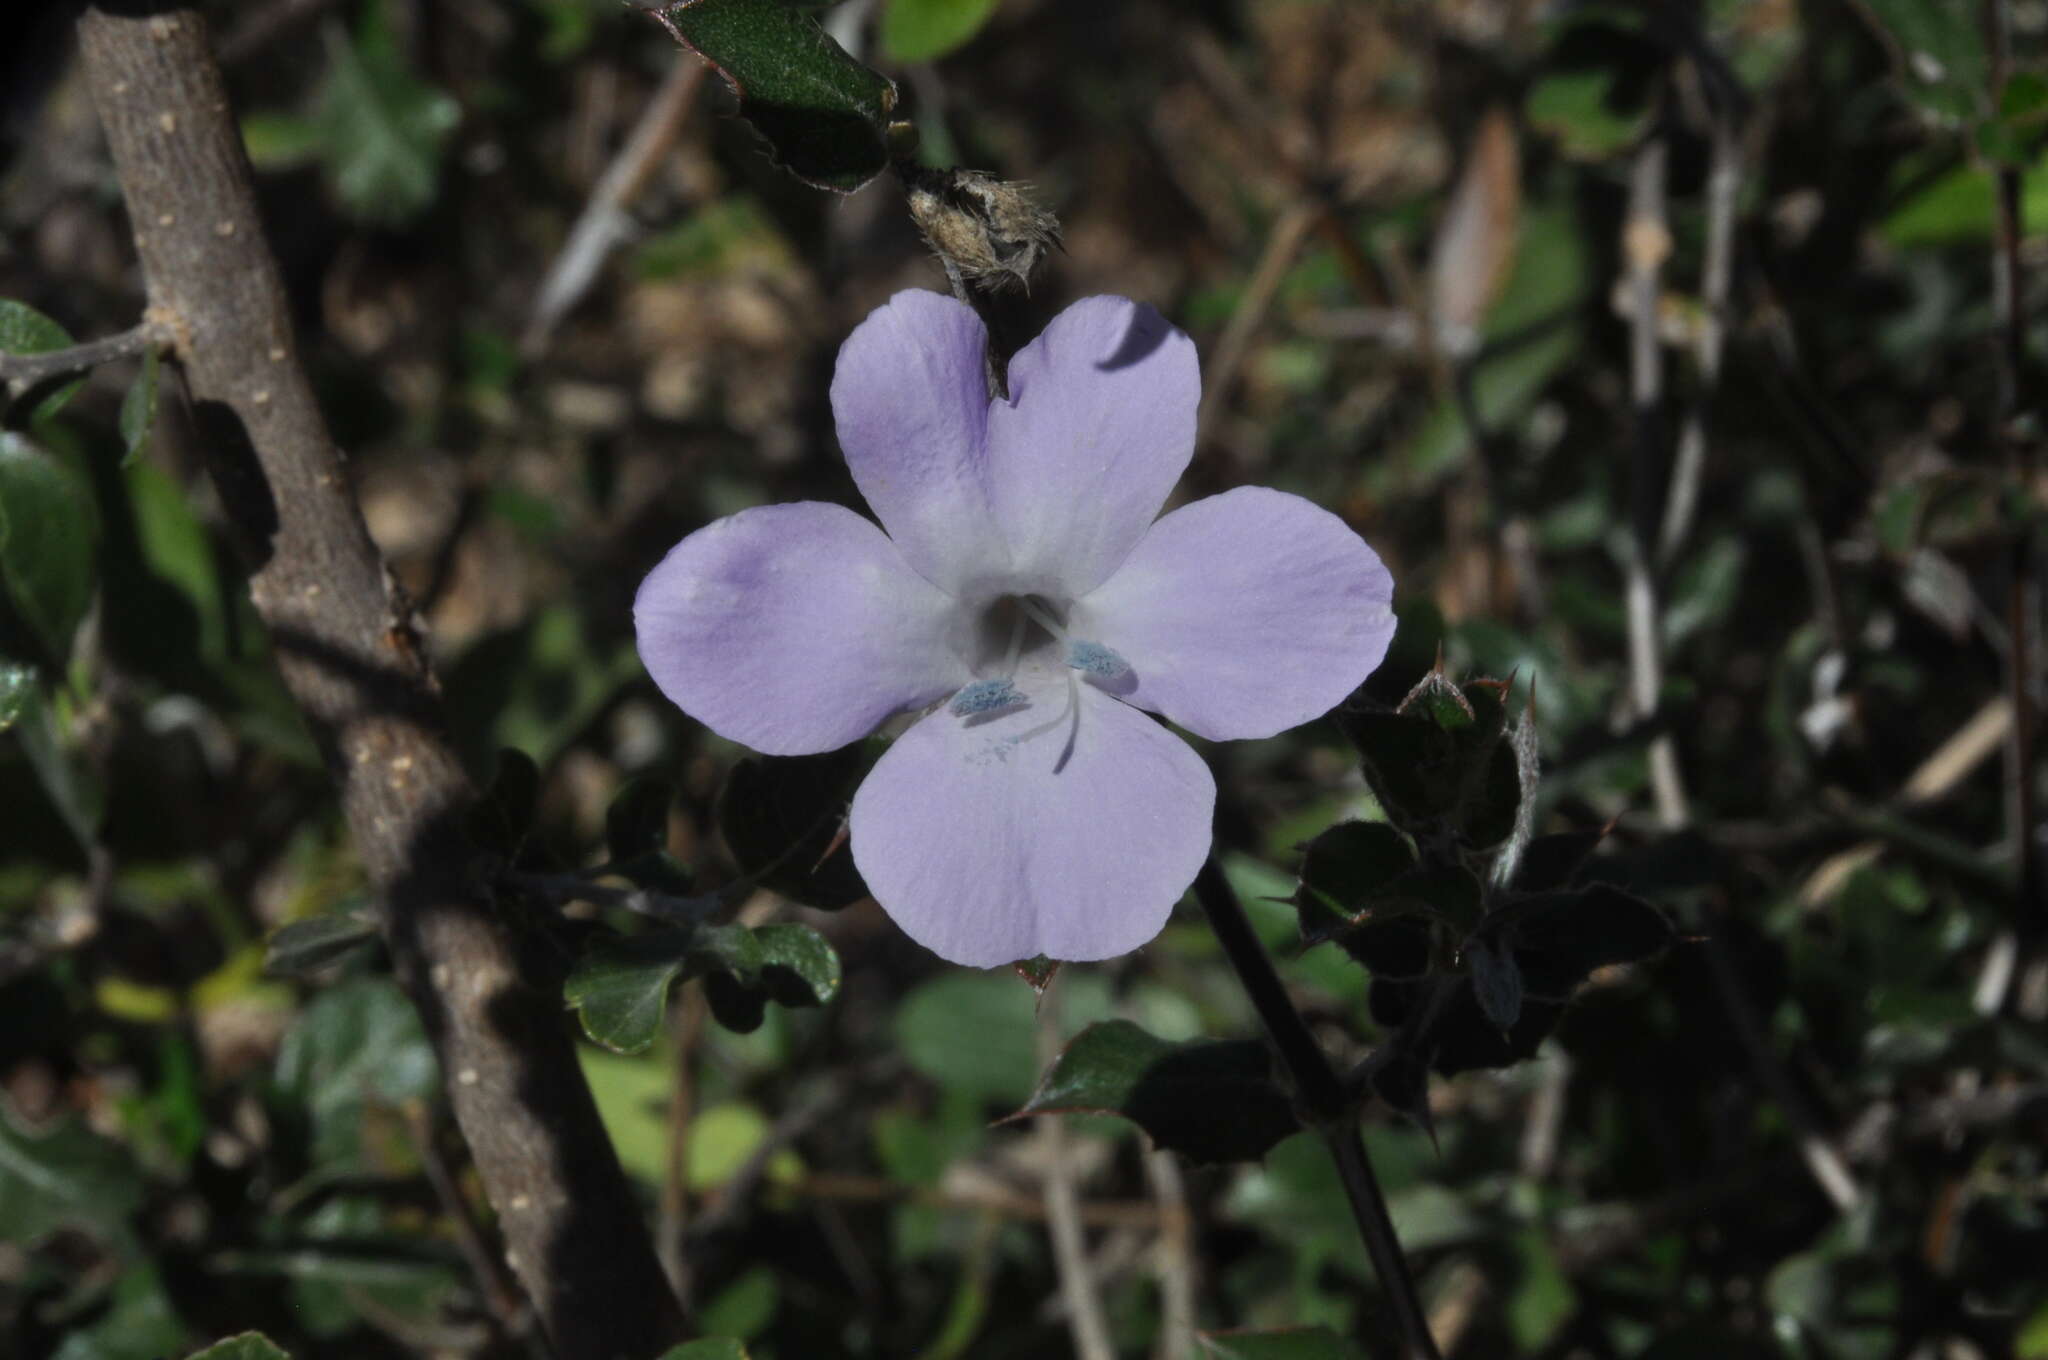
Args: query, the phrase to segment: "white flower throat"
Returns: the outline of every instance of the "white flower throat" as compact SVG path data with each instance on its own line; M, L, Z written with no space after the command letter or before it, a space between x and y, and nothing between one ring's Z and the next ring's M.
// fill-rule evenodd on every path
M1021 741L1071 720L1078 727L1080 676L1087 676L1109 687L1127 680L1132 669L1121 655L1100 642L1072 638L1066 629L1063 610L1039 595L1004 595L985 608L975 625L975 656L969 660L979 678L957 692L949 704L950 713L971 722L1028 706L1030 698L1017 682L1019 667L1028 662L1048 667L1056 656L1065 673L1068 708L1042 727L1019 735Z

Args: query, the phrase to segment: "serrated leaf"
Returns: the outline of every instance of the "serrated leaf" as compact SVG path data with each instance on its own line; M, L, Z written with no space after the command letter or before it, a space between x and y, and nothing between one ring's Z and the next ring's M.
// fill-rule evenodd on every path
M144 1195L141 1176L131 1152L72 1120L42 1132L19 1128L4 1103L0 1103L0 1219L10 1240L25 1245L62 1227L83 1227L107 1237L125 1234L129 1217L139 1209Z
M248 1332L218 1342L192 1354L187 1360L292 1360L288 1353L260 1333Z
M818 756L743 759L733 767L716 807L719 828L740 867L764 886L805 905L833 911L869 896L841 834L848 803L869 762L869 753L857 745Z
M1646 960L1675 939L1669 923L1654 907L1609 885L1597 884L1585 889L1538 894L1514 900L1492 911L1462 949L1467 964L1485 959L1467 974L1418 980L1376 980L1369 1000L1375 1020L1402 1029L1397 1041L1405 1051L1427 1056L1433 1069L1444 1076L1472 1069L1503 1067L1529 1058L1554 1026L1574 992L1600 967ZM1514 977L1507 976L1502 961L1513 966Z
M1196 1334L1205 1355L1213 1360L1363 1360L1363 1354L1351 1342L1325 1327L1316 1326L1254 1331L1205 1332Z
M818 188L846 193L859 188L888 166L884 127L897 99L894 85L850 56L808 14L780 0L684 0L656 13L677 39L714 64L740 99L740 112L766 140L774 160L798 178Z
M52 663L68 662L73 636L90 605L95 584L98 531L97 509L88 484L72 466L13 432L0 432L0 579L20 616L28 623Z
M270 976L302 977L317 972L374 943L378 933L374 922L349 912L337 911L285 925L272 934L266 944L263 971Z
M1029 1101L1011 1119L1044 1113L1090 1112L1118 1115L1142 1127L1157 1145L1203 1163L1256 1160L1300 1127L1291 1099L1275 1078L1269 1052L1261 1041L1200 1041L1178 1044L1160 1039L1130 1021L1114 1020L1089 1026L1069 1043L1045 1074Z
M1610 885L1597 883L1582 889L1536 894L1498 909L1488 921L1520 962L1529 992L1561 1000L1600 967L1644 961L1668 947L1677 938L1668 920L1654 906Z
M136 376L124 396L119 413L119 429L124 445L123 466L138 457L146 446L154 426L158 402L160 358L156 349L150 349L144 354Z
M1389 824L1353 821L1332 826L1314 838L1305 849L1295 900L1304 939L1313 945L1353 923L1390 884L1414 865L1414 853L1401 833Z
M823 937L806 925L786 924L749 929L738 925L682 927L594 941L564 985L565 1001L579 1012L586 1033L594 1041L621 1053L639 1052L650 1046L660 1031L670 986L679 979L702 976L721 1023L743 1031L757 1026L767 999L788 1006L822 1005L835 996L841 979L839 957Z
M1540 893L1564 887L1569 884L1606 835L1608 828L1604 826L1598 828L1558 833L1532 838L1524 848L1512 885L1521 892Z
M69 332L58 322L24 303L10 299L0 299L0 354L25 355L53 352L71 347L74 342ZM84 384L83 376L67 380L42 395L30 416L30 424L53 418Z
M460 107L447 93L413 76L398 49L384 5L369 5L353 37L337 24L327 27L328 72L316 120L321 130L325 162L338 199L353 216L373 224L394 225L410 220L431 205L436 195L442 148L460 119Z
M1028 959L1016 961L1012 966L1013 971L1038 995L1042 995L1057 975L1062 965L1061 961L1039 955Z
M889 0L879 27L883 51L894 61L906 63L929 61L945 55L972 39L994 13L998 0Z
M675 795L674 788L663 780L642 778L630 781L614 796L606 811L606 835L607 853L613 862L629 861L638 856L666 851L669 810Z
M1444 731L1456 731L1473 726L1478 720L1472 705L1466 695L1440 670L1431 670L1415 685L1397 708L1399 714L1428 720Z

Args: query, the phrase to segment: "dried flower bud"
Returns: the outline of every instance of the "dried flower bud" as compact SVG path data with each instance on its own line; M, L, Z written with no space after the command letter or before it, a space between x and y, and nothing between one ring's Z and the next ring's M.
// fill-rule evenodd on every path
M946 170L914 170L907 181L909 211L924 237L952 275L987 292L1028 291L1030 277L1051 248L1061 246L1058 219L1034 200L1027 184L1002 181L982 172L957 168Z

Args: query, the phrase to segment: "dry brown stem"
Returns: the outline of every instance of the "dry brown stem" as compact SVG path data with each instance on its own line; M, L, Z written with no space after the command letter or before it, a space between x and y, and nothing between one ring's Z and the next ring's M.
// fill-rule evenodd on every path
M245 153L199 12L160 0L103 0L78 21L84 64L124 192L153 316L175 318L176 346L213 476L250 571L250 594L274 644L283 678L327 759L362 865L380 900L388 947L437 1051L453 1108L505 1237L506 1255L558 1353L571 1359L650 1356L682 1333L682 1320L579 1068L558 996L535 981L499 916L459 825L474 790L443 733L438 693L413 617L370 537L300 361L276 264L265 243Z

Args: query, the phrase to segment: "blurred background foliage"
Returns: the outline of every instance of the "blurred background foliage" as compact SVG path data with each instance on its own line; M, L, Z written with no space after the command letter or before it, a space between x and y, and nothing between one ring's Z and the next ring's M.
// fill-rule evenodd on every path
M1545 774L1538 829L1613 825L1594 876L1660 902L1688 935L1661 963L1604 970L1531 1063L1437 1081L1432 1132L1384 1110L1367 1136L1447 1352L1464 1356L2048 1357L2045 982L2014 935L2016 842L2000 778L2010 667L2009 550L2041 494L2016 490L2003 460L2037 436L2048 6L1922 0L854 0L820 13L843 46L896 81L925 156L1030 180L1063 218L1066 244L1034 298L1044 312L1096 290L1152 301L1202 347L1206 400L1186 497L1254 480L1306 494L1341 513L1384 554L1401 594L1397 648L1368 693L1393 701L1442 654L1454 673L1511 677L1535 698ZM819 194L771 167L718 80L630 10L589 0L262 0L208 5L308 353L375 536L429 622L457 735L479 778L527 779L522 865L568 872L608 855L607 811L630 780L666 779L655 817L678 887L714 893L758 865L719 791L743 754L667 705L640 672L628 603L641 574L685 531L750 503L852 497L824 398L835 347L894 290L943 287L891 181ZM296 1356L533 1354L424 1039L357 913L360 879L326 781L268 660L169 374L120 365L21 405L0 438L0 1355L147 1360L257 1327ZM1063 971L1043 1002L1010 974L948 969L901 938L870 902L828 913L770 891L734 893L746 925L808 924L838 951L826 1004L762 1011L756 1028L689 982L638 1054L585 1048L586 1069L650 1223L705 1331L760 1357L1064 1354L1069 1344L1042 1217L1052 1157L1078 1182L1103 1298L1127 1356L1280 1354L1189 1332L1161 1301L1191 1290L1203 1330L1303 1325L1356 1337L1367 1355L1391 1343L1330 1169L1308 1137L1254 1164L1192 1169L1151 1155L1140 1134L1106 1118L990 1125L1030 1097L1050 1036L1123 1017L1168 1040L1247 1036L1255 1020L1191 911L1128 958ZM0 112L0 349L110 333L134 323L137 280L115 183L58 14L14 12ZM1379 1039L1357 963L1297 929L1297 846L1374 806L1332 723L1205 752L1216 763L1227 867L1323 1040L1361 1059ZM1656 570L1663 658L1658 722L1631 704L1627 608L1633 521L1666 490L1631 405L1631 187L1661 154L1668 251L1651 252L1666 447L1704 414L1705 472L1688 528ZM2026 287L2020 420L1998 418L1997 172L2018 184ZM1732 283L1710 295L1715 167L1732 168ZM1649 749L1668 733L1690 817L1656 816ZM2010 12L2010 69L1988 43L1979 9Z

